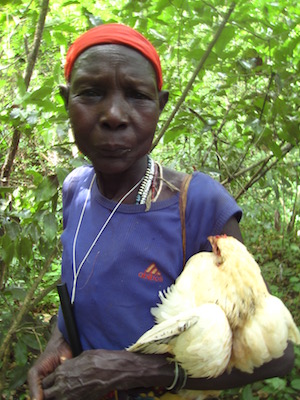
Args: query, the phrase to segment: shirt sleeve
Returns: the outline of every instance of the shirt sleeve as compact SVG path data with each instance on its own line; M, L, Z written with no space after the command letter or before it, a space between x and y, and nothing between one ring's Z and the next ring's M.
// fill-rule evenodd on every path
M194 172L188 191L186 215L187 253L188 258L199 251L210 251L210 245L207 239L208 236L221 234L224 226L230 218L235 217L239 223L242 216L242 211L234 199L221 184L207 175L199 172Z

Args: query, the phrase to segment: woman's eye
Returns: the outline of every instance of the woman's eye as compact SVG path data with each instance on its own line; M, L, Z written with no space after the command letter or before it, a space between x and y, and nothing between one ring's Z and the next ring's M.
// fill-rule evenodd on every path
M133 91L129 91L128 96L129 94L129 97L140 100L148 100L149 98L149 96L142 92L135 90L131 90Z
M101 96L101 92L97 90L93 89L85 89L85 90L80 91L78 95L82 97L97 97Z

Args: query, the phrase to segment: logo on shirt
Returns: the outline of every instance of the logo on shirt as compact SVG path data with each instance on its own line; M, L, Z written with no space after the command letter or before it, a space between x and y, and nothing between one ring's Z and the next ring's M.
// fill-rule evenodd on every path
M155 263L153 263L143 272L139 272L138 276L142 279L158 282L162 282L163 280L163 278Z

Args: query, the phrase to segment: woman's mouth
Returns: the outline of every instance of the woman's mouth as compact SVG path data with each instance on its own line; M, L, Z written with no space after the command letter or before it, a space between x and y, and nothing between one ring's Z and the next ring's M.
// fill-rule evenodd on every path
M114 158L118 158L126 156L126 155L132 151L131 148L116 146L103 146L96 149L95 150L94 155L98 156L96 157Z

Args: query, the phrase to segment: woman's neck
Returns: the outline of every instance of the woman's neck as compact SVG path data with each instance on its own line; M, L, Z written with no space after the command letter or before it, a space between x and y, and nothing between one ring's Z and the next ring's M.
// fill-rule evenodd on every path
M104 174L100 172L96 171L97 181L97 185L102 195L109 199L117 202L140 181L143 177L147 168L147 158L146 156L141 159L131 168L119 174ZM139 184L136 189L124 200L124 203L131 204L135 203L136 196L139 188Z

